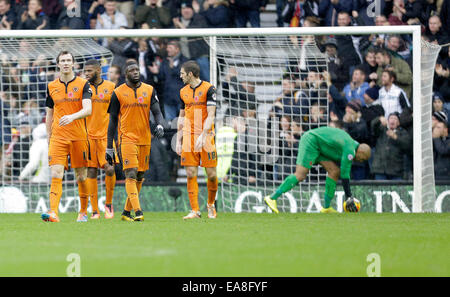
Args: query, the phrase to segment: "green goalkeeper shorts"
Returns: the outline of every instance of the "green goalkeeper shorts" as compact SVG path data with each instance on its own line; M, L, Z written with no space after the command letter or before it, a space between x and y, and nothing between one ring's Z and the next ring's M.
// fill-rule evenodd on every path
M312 166L317 164L322 161L328 161L329 159L324 156L320 154L320 150L315 136L309 133L305 133L300 140L298 153L296 163L298 165L300 165L306 168L311 169Z

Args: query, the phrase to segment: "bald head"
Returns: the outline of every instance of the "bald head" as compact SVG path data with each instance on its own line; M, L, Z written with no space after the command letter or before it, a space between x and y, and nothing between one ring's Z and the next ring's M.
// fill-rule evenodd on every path
M370 158L371 154L371 149L369 145L363 143L359 145L357 151L356 150L355 160L359 162L363 162L368 160Z

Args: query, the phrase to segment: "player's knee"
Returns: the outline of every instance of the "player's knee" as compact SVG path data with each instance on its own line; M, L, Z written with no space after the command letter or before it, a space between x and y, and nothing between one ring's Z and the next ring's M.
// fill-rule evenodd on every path
M95 168L88 168L87 173L88 178L96 178L97 176L97 169Z
M62 166L52 166L51 169L51 177L54 178L63 178L64 174L64 167Z
M186 174L187 178L195 178L197 175L195 171L193 170L186 170Z
M335 170L330 170L328 173L329 177L335 180L338 180L340 175L340 170L338 169L333 169Z
M131 168L133 169L126 169L125 172L125 177L128 179L137 179L137 169Z
M106 166L105 164L105 174L108 176L113 176L115 173L114 166L109 166L111 165Z

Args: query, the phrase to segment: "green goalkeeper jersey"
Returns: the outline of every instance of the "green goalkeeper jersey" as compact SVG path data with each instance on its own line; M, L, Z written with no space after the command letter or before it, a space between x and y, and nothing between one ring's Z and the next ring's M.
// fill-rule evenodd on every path
M303 153L303 162L300 162L301 165L305 164L307 158L309 163L308 169L313 164L317 164L318 162L328 160L338 162L340 162L341 179L349 179L353 159L354 159L359 143L353 139L348 133L341 129L330 127L322 127L320 128L312 129L304 134L301 139L299 147L299 155ZM301 159L300 155L298 159Z

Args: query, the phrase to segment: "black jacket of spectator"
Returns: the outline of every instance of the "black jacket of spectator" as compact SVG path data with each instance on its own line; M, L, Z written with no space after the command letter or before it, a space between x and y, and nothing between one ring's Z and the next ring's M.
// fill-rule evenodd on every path
M433 138L433 148L434 160L435 180L450 180L450 137L444 138Z
M398 137L396 141L386 134L387 128L383 126L378 118L372 122L372 130L377 139L375 151L373 158L371 174L383 174L401 177L403 177L404 169L404 152L413 144L409 134L403 128L399 127L395 130Z
M189 60L184 56L180 54L174 61L174 67L170 69L170 63L168 59L164 59L161 65L158 77L164 86L162 95L164 104L171 105L178 105L180 101L180 90L184 85L180 77L181 64Z
M59 30L60 29L65 27L71 29L85 29L86 27L86 22L85 20L89 17L83 12L81 12L81 17L73 16L70 13L68 14L67 8L64 8L59 15L59 16L56 22L56 26Z
M209 47L202 37L191 37L193 38L188 38L188 44L190 56L191 59L196 59L200 57L205 55L209 55ZM195 28L207 28L208 24L206 20L202 15L195 13L194 14L188 26L187 27L188 29Z
M35 19L32 19L29 15L27 18L23 23L20 19L20 21L17 29L28 30L33 30L37 29L37 27L41 26L44 22L45 20L46 24L42 29L50 29L50 24L48 16L41 10L39 14L38 12Z
M235 0L235 7L238 9L259 10L260 8L265 6L266 5L268 1L266 0Z
M226 28L231 27L231 14L229 9L226 5L222 4L221 4L216 7L211 6L206 10L200 13L206 20L209 28Z
M17 28L18 24L18 19L16 14L14 10L12 7L4 14L0 14L0 22L6 15L6 21L11 24L11 29L13 30Z
M329 90L329 94L332 98L332 102L329 102L329 110L334 112L338 117L340 119L342 119L345 113L345 108L348 102L346 99L339 91L334 85L330 85Z
M421 0L414 0L414 2L406 1L405 2L405 7L406 12L403 14L402 19L403 22L407 22L410 18L411 19L417 18L423 22L423 20L421 20L422 14L422 5Z
M440 18L442 23L442 27L444 32L450 32L450 0L444 0L443 5L442 3L440 14Z
M117 38L108 44L108 48L111 50L114 55L113 62L112 60L112 65L117 65L121 67L121 69L125 69L124 68L127 58L132 58L136 59L136 53L135 48L136 50L137 46L136 42L129 38L117 39Z
M385 111L381 105L374 102L374 103L363 106L361 110L362 116L362 117L366 123L368 129L369 135L369 137L367 143L369 146L374 147L376 143L376 138L373 133L371 129L371 123L377 118L381 116L384 116Z
M170 25L172 20L169 8L163 7L157 7L153 8L147 5L141 5L137 7L135 15L135 21L139 28L143 23L147 23L150 28L165 28Z

